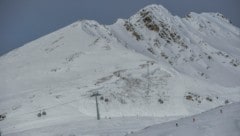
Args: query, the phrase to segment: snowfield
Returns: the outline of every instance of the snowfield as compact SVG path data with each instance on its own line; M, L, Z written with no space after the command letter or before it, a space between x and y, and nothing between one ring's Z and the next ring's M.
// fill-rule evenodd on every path
M225 106L221 106L212 110L196 115L189 117L157 125L150 126L140 131L133 134L126 136L210 136L208 135L215 136L239 136L240 134L240 103L236 103L229 105Z
M74 116L71 118L63 118L59 119L53 118L50 120L46 119L46 118L33 121L33 119L31 124L27 123L20 126L16 126L18 131L7 134L4 135L9 136L73 136L187 136L210 136L208 135L217 136L239 136L240 132L240 103L236 103L228 105L221 106L209 111L204 112L200 114L187 117L176 120L175 119L180 117L165 117L161 118L153 117L119 117L108 119L103 119L99 121L93 118L89 117Z
M6 116L0 123L0 129L3 135L74 135L124 135L129 132L138 130L151 125L201 113L221 105L225 105L240 102L240 29L232 25L228 19L219 13L191 13L182 18L173 15L166 9L160 5L149 5L128 19L118 19L116 23L106 26L91 20L78 21L57 31L31 42L0 57L0 115ZM91 95L97 92L102 95L98 97L101 121L95 121L96 111L95 100ZM176 132L185 130L180 123L178 129L172 128ZM202 132L209 133L216 130L207 131L204 127ZM229 128L233 129L239 126L239 121L236 125ZM197 133L200 129L194 128L193 133ZM166 129L165 134L169 134L170 129ZM185 126L190 128L194 126Z

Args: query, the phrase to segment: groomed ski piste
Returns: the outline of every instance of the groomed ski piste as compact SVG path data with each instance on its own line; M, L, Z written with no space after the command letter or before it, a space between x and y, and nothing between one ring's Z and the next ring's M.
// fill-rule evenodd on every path
M239 136L240 132L240 103L236 103L218 107L200 114L175 120L176 118L165 117L161 118L153 117L115 117L110 119L106 119L96 120L96 118L75 116L71 119L69 118L64 120L62 119L49 120L45 119L41 122L37 121L30 124L26 124L18 128L24 130L24 128L28 128L27 130L9 134L5 134L8 136L50 136L48 135L57 136L193 136L210 136L208 135L217 136ZM45 122L50 122L47 126Z
M102 25L94 21L86 20L78 21L57 31L33 41L0 57L0 114L7 117L0 120L0 129L3 136L19 136L23 135L46 136L79 136L111 136L138 135L150 134L163 135L174 135L183 132L188 128L193 128L193 132L188 133L202 132L206 135L215 135L219 133L214 131L224 120L218 122L204 117L221 117L235 121L229 123L230 127L223 126L219 132L234 130L230 135L234 136L240 133L234 128L239 128L239 116L232 114L239 111L240 91L240 30L230 23L228 19L219 13L191 13L182 18L173 15L166 9L160 5L149 5L128 19L119 19L112 25ZM101 120L96 121L96 109L95 98L91 97L94 93L102 94L98 97ZM229 106L231 113L224 110L221 115L217 109L202 114L201 113L223 105ZM192 126L191 117L195 115L200 114L198 118ZM176 129L175 123L178 118L179 125ZM161 124L145 129L144 128L155 124ZM212 122L209 130L206 124ZM168 124L174 127L165 129ZM160 132L160 128L166 130ZM226 134L222 132L220 136Z
M210 136L208 135L217 136L239 136L240 132L240 103L236 103L229 105L225 106L221 106L197 115L192 116L164 123L147 127L140 131L133 133L135 134L127 135L128 136Z

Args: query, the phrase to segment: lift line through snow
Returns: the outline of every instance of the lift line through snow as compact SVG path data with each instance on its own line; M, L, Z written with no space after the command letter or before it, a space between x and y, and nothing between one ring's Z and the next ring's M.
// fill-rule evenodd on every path
M102 94L97 93L99 92L94 92L91 96L91 97L95 97L96 105L97 119L98 120L100 120L100 116L98 102L98 98L96 98Z

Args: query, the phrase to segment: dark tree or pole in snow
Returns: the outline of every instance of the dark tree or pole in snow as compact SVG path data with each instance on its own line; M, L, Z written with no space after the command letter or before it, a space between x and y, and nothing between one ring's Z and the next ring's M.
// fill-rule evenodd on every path
M96 103L96 108L97 116L97 120L100 120L100 116L98 102L98 98L97 97L101 95L97 92L98 93L93 93L95 94L91 95L91 97L95 97Z
M150 91L150 79L149 75L150 77L149 70L149 63L147 63L146 67L147 65L147 89L146 94L149 95Z
M100 115L99 111L98 102L97 96L95 96L96 102L96 106L97 116L97 120L100 120Z
M149 93L150 86L149 79L149 74L150 76L149 71L149 64L147 64L147 73L148 79L148 83L147 88Z

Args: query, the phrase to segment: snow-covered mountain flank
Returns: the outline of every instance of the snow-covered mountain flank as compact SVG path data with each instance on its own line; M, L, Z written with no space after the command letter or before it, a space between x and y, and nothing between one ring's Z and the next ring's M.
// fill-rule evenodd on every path
M193 115L221 105L240 101L240 29L232 25L229 20L219 13L191 13L183 18L173 15L166 9L160 5L151 5L144 8L128 19L119 19L112 25L102 25L94 21L85 20L76 22L66 27L29 43L0 57L0 114L7 116L0 123L0 128L8 135L33 128L64 123L60 120L75 120L80 117L93 117L96 113L95 100L91 95L97 92L102 95L99 98L100 117L105 118L135 116L168 117L177 117ZM46 111L45 117L37 117L38 113Z
M240 132L240 113L239 115L240 110L239 106L240 103L235 103L230 105L217 107L217 108L200 114L185 118L169 122L151 126L147 127L140 131L127 135L128 136L210 136L208 135L217 136L239 136Z

